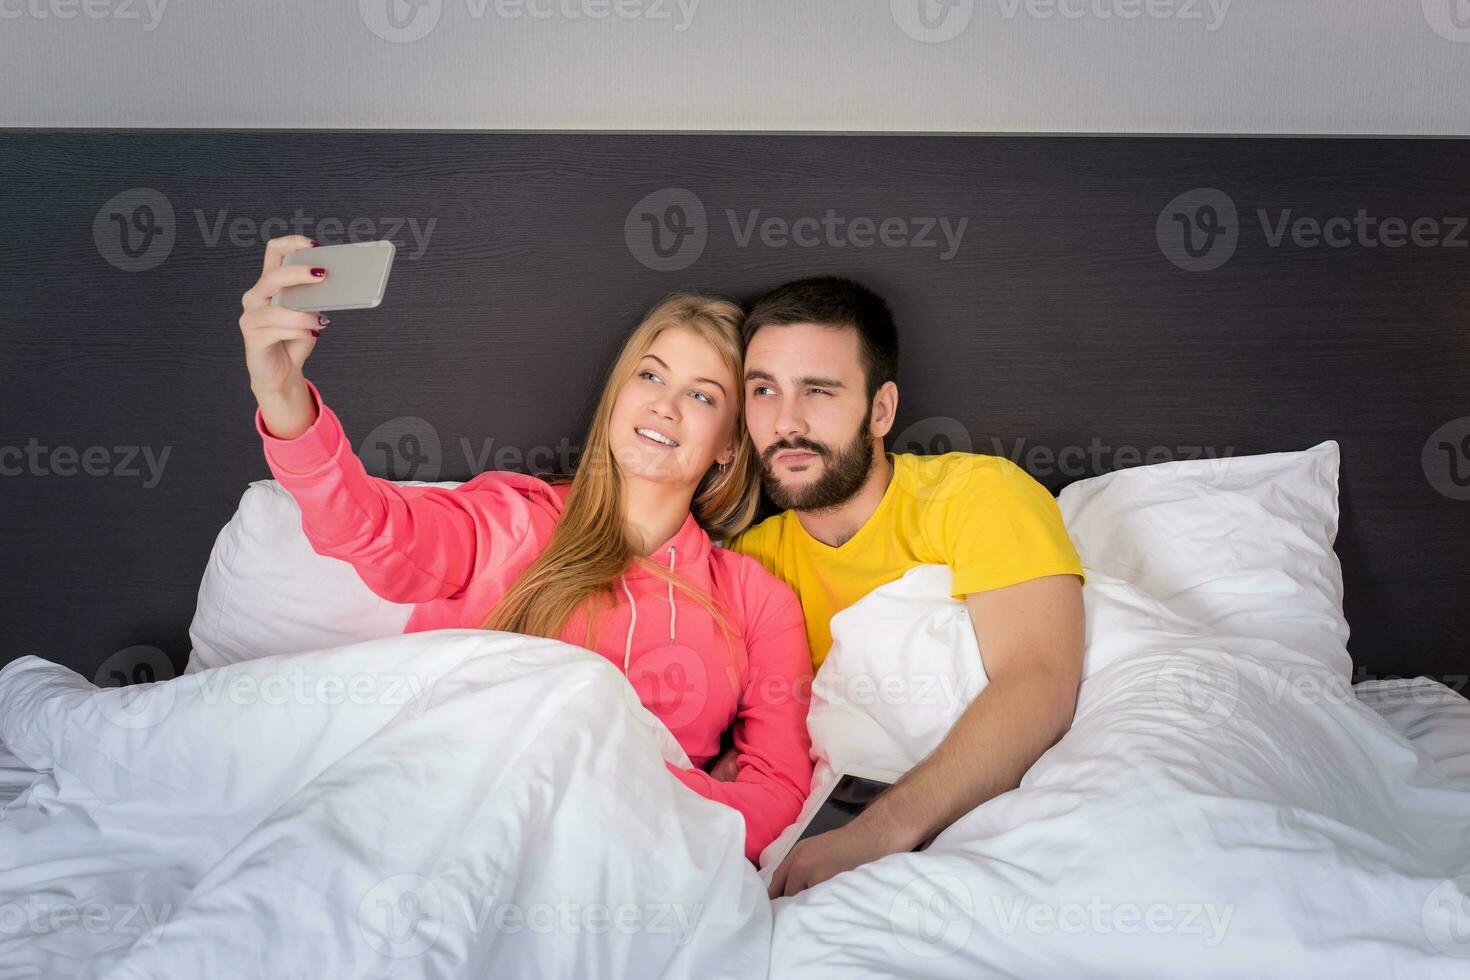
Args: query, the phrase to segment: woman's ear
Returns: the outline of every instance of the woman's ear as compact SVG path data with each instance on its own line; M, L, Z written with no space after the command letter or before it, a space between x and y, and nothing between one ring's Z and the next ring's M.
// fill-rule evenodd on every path
M730 465L734 458L734 448L727 446L725 450L716 456L715 461L719 466L724 467Z

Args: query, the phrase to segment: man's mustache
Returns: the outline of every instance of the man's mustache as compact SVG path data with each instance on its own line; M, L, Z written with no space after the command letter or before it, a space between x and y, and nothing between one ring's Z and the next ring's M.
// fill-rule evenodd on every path
M762 454L762 463L769 465L773 460L775 455L784 451L802 451L813 452L825 458L830 454L824 445L803 439L797 439L793 441L783 440L773 444Z

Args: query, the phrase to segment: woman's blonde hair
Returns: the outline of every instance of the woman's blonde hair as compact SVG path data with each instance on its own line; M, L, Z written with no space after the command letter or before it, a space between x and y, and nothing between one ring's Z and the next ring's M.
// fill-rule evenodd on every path
M734 379L733 460L723 469L712 465L700 481L690 505L696 520L712 536L728 538L745 529L755 516L760 496L754 449L742 419L743 389L742 311L733 302L697 293L674 293L652 308L628 337L608 373L563 510L545 549L520 575L482 621L480 628L557 638L574 612L591 599L595 604L582 645L593 646L593 622L600 606L616 608L616 581L634 560L690 596L716 619L729 645L730 626L727 614L717 607L715 601L668 570L634 552L626 533L624 477L613 456L610 439L611 416L617 397L663 329L687 327L716 349Z

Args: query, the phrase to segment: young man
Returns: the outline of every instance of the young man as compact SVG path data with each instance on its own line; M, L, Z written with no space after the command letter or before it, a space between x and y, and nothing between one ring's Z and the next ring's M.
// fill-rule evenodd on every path
M755 557L796 590L802 602L814 665L819 666L831 647L830 616L919 564L949 563L955 595L967 603L989 682L935 750L851 823L798 844L774 874L770 895L790 895L882 855L912 849L991 797L1017 786L1025 771L1070 728L1081 674L1083 639L1082 568L1051 493L1004 457L960 453L932 456L887 453L883 444L897 411L897 333L890 310L879 296L849 279L818 277L787 283L756 302L745 322L746 423L761 461L765 491L784 510L729 542L727 547Z

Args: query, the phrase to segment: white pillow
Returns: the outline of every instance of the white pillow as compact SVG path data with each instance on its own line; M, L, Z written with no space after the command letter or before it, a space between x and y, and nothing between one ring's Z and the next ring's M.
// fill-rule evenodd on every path
M951 597L952 572L947 564L920 565L831 617L833 646L814 679L808 725L819 770L841 771L846 764L902 772L911 768L938 744L964 709L988 682L966 604Z
M1057 503L1089 578L1117 579L1201 631L1268 641L1284 659L1308 659L1344 679L1351 676L1340 564L1333 548L1338 529L1339 446L1329 439L1306 451L1179 461L1130 468L1073 483L1062 490Z
M235 514L218 536L201 582L196 611L189 630L193 648L185 673L274 654L300 652L401 634L414 605L388 602L372 592L349 563L315 553L303 531L299 507L293 497L274 479L250 483ZM398 481L400 486L458 486L457 482Z
M1141 466L1072 483L1057 501L1086 575L1084 678L1097 674L1121 658L1165 654L1173 658L1165 667L1189 681L1233 690L1228 670L1222 678L1208 672L1216 655L1266 653L1318 674L1327 669L1345 679L1351 675L1340 568L1332 548L1338 525L1337 495L1338 445L1330 440L1305 451ZM924 565L879 588L831 618L832 646L814 680L808 723L815 765L810 798L798 825L846 764L904 772L929 755L988 681L966 605L950 596L951 571L947 565ZM795 823L762 854L762 869L769 878L768 856L784 852ZM1176 684L1181 678L1161 676L1159 684Z
M988 682L966 604L951 597L952 572L947 564L919 565L834 615L830 622L833 644L814 678L807 722L815 764L810 795L797 818L759 855L762 878L768 885L775 871L774 856L785 853L800 827L820 803L838 773L851 766L902 774L918 763L943 739L958 718Z

